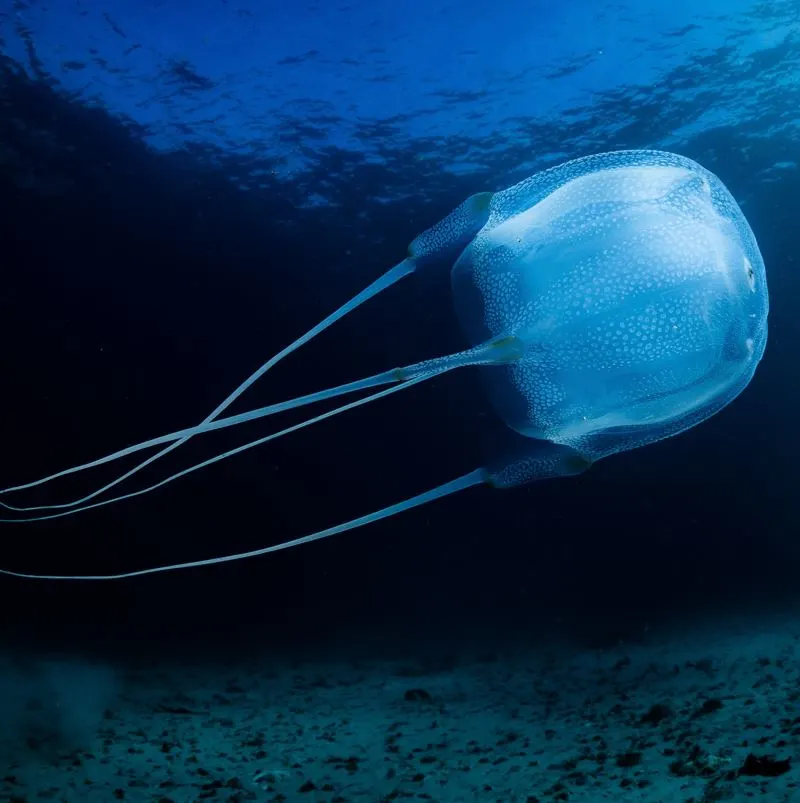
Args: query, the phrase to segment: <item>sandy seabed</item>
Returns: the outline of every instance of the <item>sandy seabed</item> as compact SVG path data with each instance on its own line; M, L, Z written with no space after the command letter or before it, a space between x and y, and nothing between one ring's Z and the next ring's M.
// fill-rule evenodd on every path
M17 710L3 717L0 801L190 802L203 800L326 803L397 801L469 802L638 801L645 803L706 803L719 800L783 802L800 800L795 760L800 742L800 620L783 619L667 637L636 646L619 645L605 649L529 648L466 656L348 661L269 659L204 669L173 665L118 669L90 726L65 738L59 718L79 717L83 709L70 681L45 688L26 680L15 693L5 680Z

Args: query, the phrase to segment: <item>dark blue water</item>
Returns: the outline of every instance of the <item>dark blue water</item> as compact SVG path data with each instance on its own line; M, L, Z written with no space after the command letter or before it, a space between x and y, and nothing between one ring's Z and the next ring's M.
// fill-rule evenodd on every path
M693 158L720 176L743 207L766 261L771 300L769 346L754 380L743 396L714 419L673 440L604 461L582 477L504 491L479 488L343 536L250 561L105 584L0 579L2 638L10 655L63 654L121 664L147 656L206 663L279 648L304 654L326 647L362 654L560 641L586 651L645 641L653 631L796 609L800 551L796 524L800 324L796 311L800 177L800 14L796 2L616 5L453 4L245 5L206 2L167 9L156 3L74 4L8 0L0 8L0 186L4 220L0 270L0 487L29 481L147 438L198 423L257 366L403 257L409 241L473 192L500 189L564 159L622 148L665 148ZM2 526L2 568L39 573L111 573L253 549L313 532L418 493L496 458L513 443L472 372L445 376L233 458L137 499L55 521ZM237 412L465 347L449 297L449 264L440 264L397 285L282 363L234 406ZM193 439L130 481L131 490L272 430L274 419ZM17 504L52 504L82 495L117 475L109 466L2 499Z

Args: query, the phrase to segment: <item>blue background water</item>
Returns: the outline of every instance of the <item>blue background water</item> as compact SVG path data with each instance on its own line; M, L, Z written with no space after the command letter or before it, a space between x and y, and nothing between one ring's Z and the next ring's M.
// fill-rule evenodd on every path
M224 652L286 637L298 643L532 638L553 632L589 645L641 638L655 623L778 606L794 599L799 562L796 520L798 382L795 355L800 333L794 308L800 149L800 10L795 2L507 3L183 3L6 0L0 11L0 175L6 222L0 293L3 393L1 486L32 479L151 436L198 422L261 362L404 256L407 243L472 192L502 188L563 159L617 148L658 147L688 154L719 175L743 206L764 251L772 299L771 338L766 359L745 395L716 419L679 438L599 465L582 478L503 492L480 489L345 536L255 561L107 586L1 581L7 636L39 644L73 643L93 649ZM3 527L3 566L36 572L118 571L253 548L305 534L425 490L502 454L509 435L495 417L474 374L461 371L244 455L139 500L55 522ZM448 264L400 284L281 365L234 408L245 409L464 347L449 299ZM152 480L270 430L271 421L194 440L139 479ZM104 470L16 498L31 504L66 500L111 476Z

